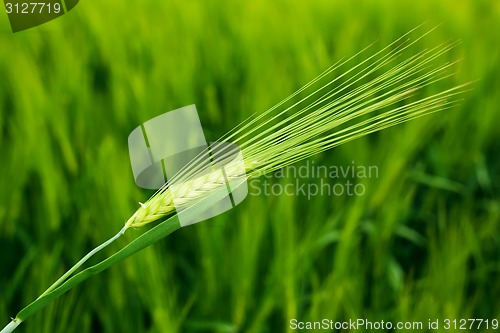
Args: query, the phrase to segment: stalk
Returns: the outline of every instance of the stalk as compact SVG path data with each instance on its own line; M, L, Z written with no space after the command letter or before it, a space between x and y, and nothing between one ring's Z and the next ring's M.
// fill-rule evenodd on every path
M14 331L18 326L19 325L20 325L22 321L17 319L12 319L12 320L5 328L0 331L0 333L10 333Z
M128 228L127 226L124 226L117 234L95 248L86 255L80 260L63 275L46 290L34 301L36 301L42 298L53 291L60 286L76 271L87 261L93 256L108 246L115 241L122 235L123 235ZM13 318L11 322L0 331L0 333L8 333L12 332L20 325L23 320L17 318Z
M60 285L79 268L87 261L93 256L108 246L116 240L122 235L124 234L128 227L124 226L117 234L100 245L95 248L86 255L71 268L52 285L44 292L38 297L40 298L51 292Z

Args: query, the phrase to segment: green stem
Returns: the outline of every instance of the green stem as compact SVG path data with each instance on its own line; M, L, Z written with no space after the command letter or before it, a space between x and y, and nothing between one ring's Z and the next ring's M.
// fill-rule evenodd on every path
M124 234L127 229L127 226L124 226L117 234L91 251L79 261L70 269L54 283L44 292L36 299L38 300L51 292L62 284L79 268L94 255L108 246ZM15 330L22 321L19 317L11 321L0 333L9 333Z
M76 274L49 292L46 292L30 304L20 311L16 317L17 321L24 321L28 318L42 309L47 305L57 298L93 275L97 274L115 264L122 261L133 254L152 244L175 231L181 227L179 222L176 216L174 216L156 226L138 237L126 246L116 253L100 262Z
M40 298L49 293L59 286L80 267L93 256L100 251L112 243L116 240L122 235L124 234L128 227L123 227L117 234L108 240L91 251L79 261L69 270L44 292L37 298Z
M12 319L12 321L6 326L5 327L0 333L9 333L13 332L22 321L18 319Z

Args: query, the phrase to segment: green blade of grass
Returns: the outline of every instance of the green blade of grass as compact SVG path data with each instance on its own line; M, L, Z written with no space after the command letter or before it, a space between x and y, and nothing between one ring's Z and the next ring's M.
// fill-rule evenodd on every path
M169 235L181 227L177 216L173 216L138 237L119 251L111 256L105 259L99 263L87 268L70 278L58 287L49 293L39 298L20 311L16 317L16 319L23 321L42 309L51 302L77 285L94 275L99 273L115 264L119 263L130 256L147 247L159 240Z

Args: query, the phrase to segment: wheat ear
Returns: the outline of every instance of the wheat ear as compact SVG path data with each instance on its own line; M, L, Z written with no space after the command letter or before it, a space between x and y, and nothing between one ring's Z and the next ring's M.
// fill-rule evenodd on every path
M420 38L412 42L402 38L342 74L331 79L328 78L336 69L352 60L352 58L330 68L297 92L258 117L249 119L220 140L234 140L242 149L243 163L229 163L225 169L227 178L255 177L265 174L373 132L452 107L457 104L456 96L464 92L465 84L410 102L409 100L422 92L424 88L450 76L449 70L456 62L446 63L432 67L431 63L455 47L457 43L446 43L431 49L424 50L407 59L393 64L405 49L417 42ZM158 220L190 205L220 187L225 186L224 176L219 169L199 177L197 165L202 159L195 159L146 202L141 204L137 211L126 223L126 227L139 227ZM352 88L359 82L387 66L391 66L386 71L358 87ZM286 107L282 107L300 93L306 95ZM334 89L331 88L332 84L342 78L344 82ZM172 183L180 184L172 187ZM391 47L395 48L385 53ZM319 84L319 88L313 88Z

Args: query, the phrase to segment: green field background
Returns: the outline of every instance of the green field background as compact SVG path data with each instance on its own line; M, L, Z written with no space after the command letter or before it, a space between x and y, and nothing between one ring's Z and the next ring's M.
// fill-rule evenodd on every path
M361 196L249 196L237 208L205 222L181 230L72 290L17 328L19 332L53 333L120 332L290 332L289 320L342 320L365 318L374 321L422 321L467 318L500 319L500 69L500 3L496 1L195 1L84 1L63 17L39 27L12 35L6 15L0 12L0 327L37 296L88 251L116 233L151 192L139 189L134 183L128 155L127 136L140 123L173 109L194 103L197 107L207 140L214 140L252 114L263 112L343 57L349 57L373 42L376 51L425 21L422 33L440 24L439 28L403 54L408 57L421 50L447 41L462 40L461 45L449 53L449 61L464 58L457 66L457 74L433 89L442 89L475 80L458 107L351 142L312 159L319 165L376 165L380 175L362 180L367 192ZM125 237L97 257L102 258L141 233L141 229L128 231Z

